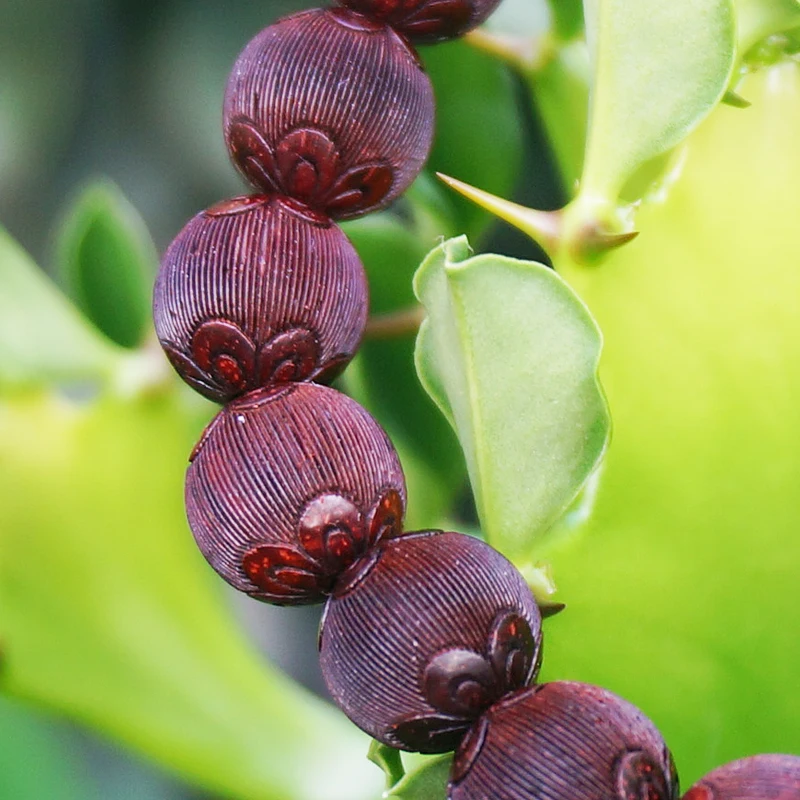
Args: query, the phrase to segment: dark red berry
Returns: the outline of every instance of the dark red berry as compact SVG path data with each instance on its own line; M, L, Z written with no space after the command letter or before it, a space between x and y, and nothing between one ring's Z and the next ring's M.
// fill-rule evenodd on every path
M289 16L262 31L247 45L235 64L227 86L224 107L224 132L232 158L245 177L261 190L288 195L335 218L354 217L387 205L406 189L419 172L429 152L433 131L434 105L432 87L413 49L391 28L345 9L317 9Z
M262 195L229 200L195 216L176 237L164 256L154 290L154 319L158 337L176 371L195 389L212 400L224 402L240 394L275 383L312 379L321 383L334 377L350 361L361 339L367 315L368 291L364 271L356 252L342 231L329 219L299 206L295 201Z
M326 606L320 636L320 656L324 679L334 700L354 723L378 740L401 749L432 753L452 750L482 712L503 695L528 684L538 667L541 641L540 615L534 598L520 573L501 555L479 539L457 533L422 532L382 542L341 578Z
M400 534L405 504L405 485L398 458L388 438L372 417L353 400L329 388L311 384L290 384L249 394L230 403L215 417L195 451L186 478L186 514L199 547L213 568L234 587L261 600L278 604L300 604L318 602L331 590L335 578L377 541Z
M800 757L792 755L763 754L737 760L715 769L697 782L684 796L683 800L800 800Z
M676 800L679 794L678 782L671 756L658 730L636 707L604 689L574 682L556 682L530 687L501 701L486 712L464 740L455 755L448 793L449 800L527 800L542 798L554 800Z
M499 5L501 0L337 0L340 4L392 26L414 42L430 43L458 37L482 23Z

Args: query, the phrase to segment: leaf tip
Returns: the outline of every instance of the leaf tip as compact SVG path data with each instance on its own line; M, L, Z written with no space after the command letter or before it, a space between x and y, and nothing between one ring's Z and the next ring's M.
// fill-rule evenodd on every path
M546 619L555 616L567 608L566 604L561 602L543 602L541 601L537 603L542 619Z
M461 235L442 242L441 247L445 255L445 270L466 260L474 255L474 251L470 244L466 235Z
M734 91L728 89L723 96L721 102L732 107L741 109L745 109L751 106L751 102L746 99Z

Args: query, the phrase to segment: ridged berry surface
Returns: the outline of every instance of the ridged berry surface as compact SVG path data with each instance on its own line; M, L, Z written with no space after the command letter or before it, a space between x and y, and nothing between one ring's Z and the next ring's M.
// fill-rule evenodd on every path
M458 37L482 23L500 5L500 0L337 0L340 4L378 20L388 23L414 42L431 43Z
M301 604L319 601L331 590L334 578L377 541L400 534L405 504L405 484L398 458L388 438L374 419L356 402L334 390L314 384L293 384L249 394L227 405L211 423L194 452L187 474L185 498L189 523L201 551L214 569L234 587L264 601L280 604Z
M353 356L363 333L368 307L368 290L364 271L356 252L343 232L326 217L304 209L294 202L274 197L256 196L228 200L192 218L165 252L154 290L154 322L160 342L175 369L195 390L220 403L248 391L279 382L313 379L321 383L335 376Z
M454 759L448 794L450 800L639 800L676 800L680 791L671 756L661 735L649 719L633 705L602 688L573 682L554 682L531 687L509 697L491 708L463 741Z
M684 796L683 800L800 800L800 757L794 755L764 754L741 759L717 768L700 779Z
M320 654L323 677L334 700L354 723L378 740L397 748L432 753L453 750L477 717L496 699L527 684L534 677L541 651L541 619L535 600L521 575L502 555L480 540L459 533L423 532L384 541L340 579L326 606L320 633Z
M335 218L355 217L386 205L404 191L419 172L429 152L433 133L434 103L432 87L414 51L391 27L372 21L348 9L314 9L287 17L260 32L246 47L234 65L227 87L224 105L224 133L233 161L249 181L260 189L288 195Z

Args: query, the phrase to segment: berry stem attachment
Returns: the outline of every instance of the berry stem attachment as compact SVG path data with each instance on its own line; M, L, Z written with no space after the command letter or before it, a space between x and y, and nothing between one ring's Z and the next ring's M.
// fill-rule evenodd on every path
M365 339L384 339L397 338L416 333L425 317L424 307L417 305L395 311L373 315L367 321L365 331Z

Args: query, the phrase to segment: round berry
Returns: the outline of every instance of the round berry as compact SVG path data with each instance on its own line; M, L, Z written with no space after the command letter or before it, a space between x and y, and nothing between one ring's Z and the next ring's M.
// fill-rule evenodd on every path
M505 694L525 686L534 678L541 652L541 620L537 604L520 573L503 556L479 539L458 533L429 531L382 541L362 560L341 577L325 607L320 636L320 654L323 676L332 697L354 723L378 740L399 749L431 753L452 750L482 712Z
M431 43L459 37L480 24L499 6L501 0L337 0L340 4L390 25L414 42Z
M285 194L336 219L358 216L387 205L409 186L427 158L433 135L434 103L432 87L414 50L392 28L345 9L315 9L289 16L262 31L249 43L236 61L226 89L224 108L224 132L233 161L248 180L261 190Z
M355 250L341 230L327 218L284 198L264 195L231 199L195 216L178 235L164 255L154 291L154 318L157 335L172 365L188 384L207 397L222 403L251 390L282 382L310 380L325 382L336 376L352 358L360 341L367 317L368 291L364 270Z
M448 795L449 800L527 800L534 797L554 800L677 800L679 793L678 781L670 753L657 729L636 707L602 688L573 682L555 682L530 687L499 702L486 713L463 741L454 758Z
M336 577L381 539L401 534L405 500L405 484L396 452L382 429L359 404L334 390L314 384L289 384L251 393L228 404L211 423L194 452L186 479L186 503L188 520L199 547L211 566L234 587L256 598L278 604L302 604L320 601L332 588Z

